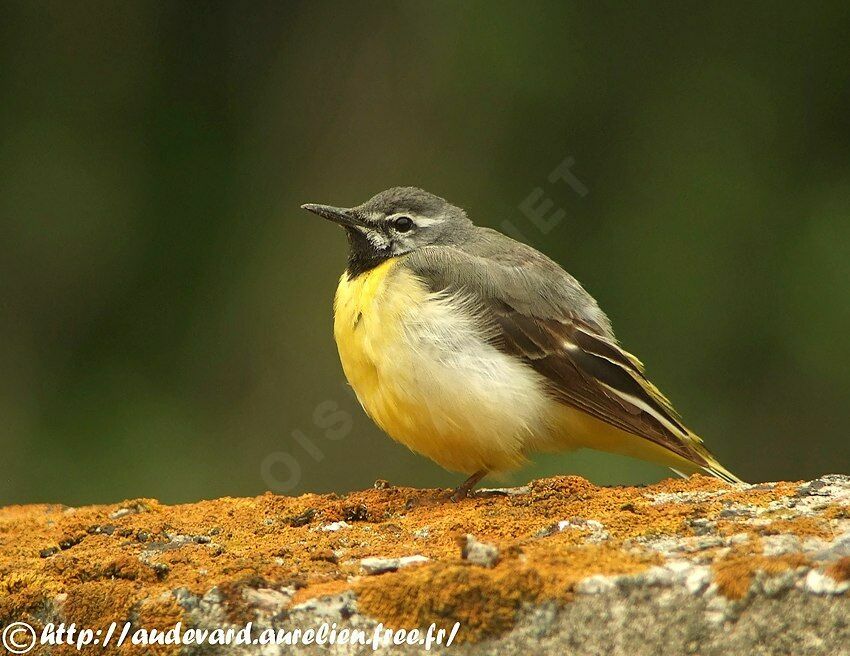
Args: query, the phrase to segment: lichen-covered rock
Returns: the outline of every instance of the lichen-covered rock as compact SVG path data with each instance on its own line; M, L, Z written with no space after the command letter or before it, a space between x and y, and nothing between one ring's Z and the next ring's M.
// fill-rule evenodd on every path
M458 541L461 547L461 557L466 561L472 564L490 568L495 566L498 562L500 557L498 548L495 545L477 540L474 536L467 534Z
M374 575L397 571L402 568L421 563L428 562L429 558L419 555L412 555L399 558L383 558L375 557L365 558L361 560L361 570L366 574Z
M850 476L831 475L805 483L777 483L731 487L705 477L666 481L644 488L602 488L576 477L545 479L511 490L499 490L455 504L444 502L443 492L389 486L347 495L264 496L167 506L146 498L105 507L17 506L0 509L0 626L26 620L38 629L53 621L94 628L131 621L133 627L169 629L177 622L197 628L237 627L250 620L258 627L308 627L323 622L370 631L380 622L394 628L460 625L451 654L672 654L837 655L850 653ZM282 646L264 647L262 653L371 653L371 647ZM203 653L260 653L257 647L205 647ZM419 653L419 647L389 645L383 653ZM151 653L148 648L124 645L120 654ZM157 653L179 653L175 647L158 647Z

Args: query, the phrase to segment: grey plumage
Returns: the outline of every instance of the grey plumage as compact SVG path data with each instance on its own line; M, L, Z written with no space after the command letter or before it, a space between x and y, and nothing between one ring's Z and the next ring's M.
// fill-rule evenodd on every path
M641 362L618 345L608 318L578 281L545 255L492 229L474 226L464 211L439 197L414 187L397 187L384 191L357 207L347 209L305 206L318 214L338 214L349 235L351 247L348 274L352 279L389 258L403 256L399 264L414 274L434 293L459 294L469 299L495 348L525 363L546 380L552 398L625 432L649 440L709 473L728 481L738 481L711 456L697 436L686 428L666 397L646 378Z
M449 243L424 247L411 254L403 263L425 278L433 288L466 287L472 290L485 301L501 301L510 305L515 311L545 319L568 319L577 320L610 339L614 338L610 321L597 304L576 279L549 258L528 245L516 241L492 229L474 226L460 237Z
M616 342L609 321L596 302L576 280L551 260L532 248L486 228L476 228L462 243L422 247L411 254L401 263L424 280L433 291L445 290L462 292L479 301L483 320L497 327L495 345L502 350L522 359L547 379L555 397L627 432L640 435L701 465L708 464L695 445L682 438L689 433L669 403L648 381L639 362L621 350ZM650 413L624 398L618 391L644 402L679 430L674 432Z

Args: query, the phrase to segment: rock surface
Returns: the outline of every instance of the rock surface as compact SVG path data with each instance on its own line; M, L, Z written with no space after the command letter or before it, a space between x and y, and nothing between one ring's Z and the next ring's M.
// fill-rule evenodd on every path
M106 507L16 506L0 509L0 627L24 620L40 631L45 624L63 622L96 629L116 622L166 630L174 626L207 628L240 627L249 621L259 628L305 629L324 622L371 632L379 622L393 628L461 625L452 646L431 651L455 654L665 654L850 655L850 476L831 475L806 483L776 483L731 487L705 477L665 481L649 487L600 488L576 476L548 479L455 504L443 502L444 492L387 486L348 495L265 496L169 506L141 498ZM183 653L341 654L372 653L372 645L229 647L183 647ZM145 647L126 644L119 650L90 647L90 653L180 653L176 646ZM420 653L420 647L385 646L381 653ZM70 646L35 653L81 653Z

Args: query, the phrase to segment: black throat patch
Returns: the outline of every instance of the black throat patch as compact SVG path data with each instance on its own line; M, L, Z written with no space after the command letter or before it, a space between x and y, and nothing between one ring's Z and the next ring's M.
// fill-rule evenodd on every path
M379 249L358 229L345 227L349 243L349 250L348 265L346 270L348 279L351 280L381 264L392 257L391 251L387 249Z

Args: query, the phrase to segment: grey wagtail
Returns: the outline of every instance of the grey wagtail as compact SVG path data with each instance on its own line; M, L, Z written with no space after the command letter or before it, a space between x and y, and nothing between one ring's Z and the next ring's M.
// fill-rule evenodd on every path
M531 452L589 448L632 456L665 465L681 475L702 472L731 483L741 481L721 465L686 426L663 394L646 378L642 362L619 346L609 320L580 283L547 256L494 230L474 225L464 211L441 198L415 187L393 187L350 209L308 203L301 207L344 227L349 243L348 267L340 279L334 302L334 332L344 372L367 414L391 437L449 470L470 475L455 491L454 500L465 497L484 475L520 467Z

